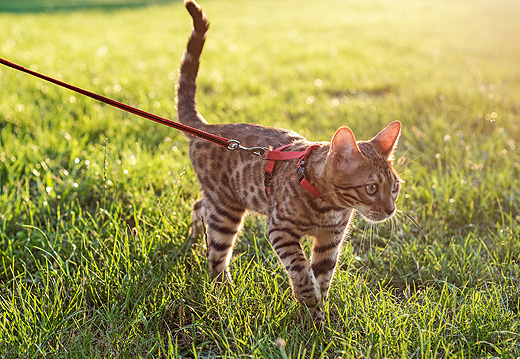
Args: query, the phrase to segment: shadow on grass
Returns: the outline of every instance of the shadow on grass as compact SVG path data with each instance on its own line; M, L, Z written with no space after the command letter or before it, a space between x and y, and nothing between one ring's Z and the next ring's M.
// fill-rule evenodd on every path
M143 7L153 5L160 5L180 1L182 0L2 0L0 3L0 12L15 13L21 13L64 12L86 10L96 9L109 11L127 8L132 8Z

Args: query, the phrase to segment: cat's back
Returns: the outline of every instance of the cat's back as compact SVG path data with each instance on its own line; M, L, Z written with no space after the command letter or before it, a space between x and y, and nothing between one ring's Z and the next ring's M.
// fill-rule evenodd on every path
M206 195L221 198L226 198L230 204L236 204L248 209L264 214L268 213L268 198L265 193L264 181L266 161L257 156L251 155L244 151L237 150L233 151L199 138L191 137L190 142L190 157L202 188ZM289 130L252 124L221 124L205 126L204 130L231 140L235 140L245 147L265 147L273 149L289 144L296 149L303 148L308 145L308 141L297 133Z
M217 124L207 125L206 131L225 137L231 140L235 140L240 142L243 147L267 147L276 148L291 143L307 143L308 141L303 137L297 133L291 130L281 128L264 126L260 125L245 123L236 123L232 124Z

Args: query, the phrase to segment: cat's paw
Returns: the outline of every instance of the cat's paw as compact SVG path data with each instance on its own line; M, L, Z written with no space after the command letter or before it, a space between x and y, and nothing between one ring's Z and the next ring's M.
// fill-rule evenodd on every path
M194 240L198 240L199 238L203 238L205 234L205 229L204 224L202 220L200 220L196 222L195 221L193 222L190 230L189 233L190 238Z
M231 286L233 283L230 273L227 271L223 271L219 273L212 273L211 278L220 286Z
M305 306L310 309L317 307L321 302L321 295L317 288L313 287L305 287L301 288L294 288L294 296L297 301Z
M319 304L312 312L312 319L313 319L315 323L320 324L324 323L324 316L323 311L320 305Z

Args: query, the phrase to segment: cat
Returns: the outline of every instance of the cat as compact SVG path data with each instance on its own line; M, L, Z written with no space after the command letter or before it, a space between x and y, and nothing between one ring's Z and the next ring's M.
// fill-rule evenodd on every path
M193 20L193 29L181 62L176 90L177 119L183 124L238 141L245 146L268 146L272 149L287 146L282 151L303 151L314 145L297 174L296 165L299 159L276 161L272 175L265 176L266 160L242 151L233 151L188 134L189 144L189 155L200 184L202 196L194 205L191 234L195 239L204 233L207 237L207 260L211 276L225 282L232 282L228 268L235 241L243 223L247 211L253 211L267 216L267 236L288 274L295 299L309 309L316 320L323 320L322 305L327 298L343 241L356 211L369 222L383 222L397 213L395 203L401 189L401 180L393 165L393 157L401 132L401 123L397 121L391 123L369 141L356 141L353 132L347 127L340 127L329 142L310 142L293 131L252 124L209 124L198 111L195 98L197 77L201 53L209 26L206 15L195 1L189 0L184 3ZM300 239L305 235L314 238L310 264L300 244ZM300 183L303 178L316 190L315 194Z

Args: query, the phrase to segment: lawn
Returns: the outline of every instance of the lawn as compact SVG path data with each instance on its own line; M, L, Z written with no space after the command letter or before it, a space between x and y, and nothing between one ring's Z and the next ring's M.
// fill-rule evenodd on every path
M399 201L399 225L373 228L359 219L344 246L322 326L311 323L306 312L293 300L285 271L266 239L264 218L250 215L236 248L230 270L235 284L221 289L208 278L205 243L188 238L192 205L198 195L197 179L189 162L186 139L178 132L0 65L0 358L178 358L182 357L355 358L520 357L520 21L520 5L514 0L431 1L333 0L325 3L308 0L200 0L212 23L201 65L198 95L199 109L210 122L246 122L292 129L313 140L328 140L339 126L350 126L358 139L369 139L393 119L404 125L395 163L405 181ZM0 57L156 114L175 120L174 89L179 61L191 30L190 18L180 1L129 2L99 1L70 8L71 2L54 0L39 6L22 1L19 8L0 6Z

